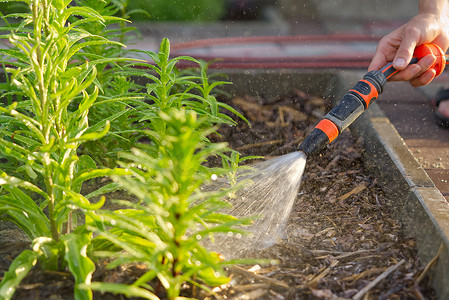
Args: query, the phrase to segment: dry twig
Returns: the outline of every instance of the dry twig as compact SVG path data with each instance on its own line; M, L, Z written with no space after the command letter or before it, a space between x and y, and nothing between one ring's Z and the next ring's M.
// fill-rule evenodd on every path
M231 266L230 269L237 272L242 273L246 275L252 276L254 278L271 284L287 289L290 287L287 283L271 278L258 274L248 271L245 269L241 267L237 266Z
M384 279L403 264L406 262L403 258L400 262L395 265L391 266L387 269L375 279L353 296L353 300L359 300L363 299L364 295L368 292L374 287L382 280Z
M336 200L341 201L345 200L354 194L356 194L362 191L366 188L366 186L365 184L361 184L357 186L349 192L341 196Z
M319 274L307 283L308 286L312 288L315 288L318 284L321 279L325 277L331 272L331 268L335 267L339 262L340 261L336 260L332 262L332 264Z

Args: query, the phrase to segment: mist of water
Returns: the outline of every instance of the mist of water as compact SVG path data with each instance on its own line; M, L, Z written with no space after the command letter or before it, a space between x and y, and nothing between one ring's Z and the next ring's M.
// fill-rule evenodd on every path
M216 241L207 248L221 253L228 258L235 258L250 250L258 250L274 245L278 240L282 238L282 233L298 194L299 189L306 162L306 156L303 152L297 151L292 153L258 163L252 166L255 171L243 176L240 180L249 180L250 184L237 192L237 196L230 199L233 207L225 213L238 217L259 216L252 225L242 228L250 233L249 235L241 237L240 235L230 234L217 237Z

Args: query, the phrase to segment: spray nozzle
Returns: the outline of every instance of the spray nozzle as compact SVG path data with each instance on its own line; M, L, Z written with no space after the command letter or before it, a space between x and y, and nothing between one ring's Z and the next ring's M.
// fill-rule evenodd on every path
M313 130L297 148L304 153L308 156L319 153L345 129L357 119L382 92L387 80L397 72L393 67L391 62L380 70L368 72L361 80L357 82L353 89L349 90L340 101L316 126ZM446 65L446 56L440 47L434 44L423 44L416 48L414 54L414 58L411 63L416 63L419 59L431 54L437 58L435 62L430 68L435 70L437 76L442 73Z

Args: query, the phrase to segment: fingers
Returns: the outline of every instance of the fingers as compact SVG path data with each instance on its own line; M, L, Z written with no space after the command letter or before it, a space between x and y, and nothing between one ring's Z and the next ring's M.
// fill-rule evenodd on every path
M421 75L411 80L410 79L410 83L413 87L417 87L429 84L434 78L436 75L436 71L432 69L430 69L426 71Z
M428 69L436 62L436 57L430 54L421 59L415 64L411 64L407 66L401 71L396 74L389 79L392 81L410 81L411 86L420 86L428 84L436 75L436 71L432 69Z

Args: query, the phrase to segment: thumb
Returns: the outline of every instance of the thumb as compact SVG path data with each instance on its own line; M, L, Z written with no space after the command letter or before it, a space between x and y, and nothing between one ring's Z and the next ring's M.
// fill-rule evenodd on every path
M404 40L399 47L393 60L393 67L398 70L402 70L407 67L411 60L413 55L414 50L416 46L416 42L407 42Z

